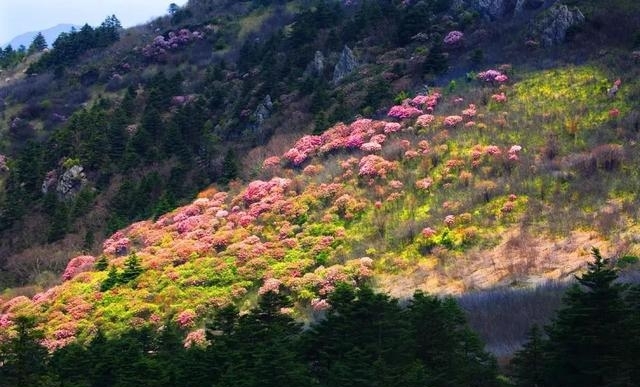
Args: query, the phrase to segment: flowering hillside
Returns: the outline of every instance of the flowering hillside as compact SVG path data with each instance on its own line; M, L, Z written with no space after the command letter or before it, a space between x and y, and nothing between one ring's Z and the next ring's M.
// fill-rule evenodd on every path
M302 318L331 307L326 299L338 282L368 283L396 294L407 294L417 289L449 294L538 278L563 278L580 268L589 257L581 250L596 243L608 251L636 252L638 242L630 236L639 228L633 216L637 175L625 167L638 157L629 153L629 136L635 135L625 118L630 110L627 93L638 85L621 83L616 98L607 95L605 87L615 82L591 66L520 75L516 83L507 65L500 69L483 71L465 88L416 95L389 109L386 120L362 119L334 125L319 135L304 135L286 153L265 158L260 178L245 185L232 181L227 193L213 188L201 192L193 202L153 220L139 222L117 232L104 242L101 256L80 256L70 261L62 277L62 283L30 298L23 296L5 300L0 309L0 326L4 335L11 335L15 317L35 314L46 333L45 345L52 350L77 339L87 341L98 329L118 333L130 327L162 326L169 318L196 335L209 311L234 302L247 309L258 295L284 287L290 291L297 307L287 312Z

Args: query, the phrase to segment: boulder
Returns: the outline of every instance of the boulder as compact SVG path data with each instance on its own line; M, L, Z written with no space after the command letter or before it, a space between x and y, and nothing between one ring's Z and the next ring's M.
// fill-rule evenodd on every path
M355 56L352 51L349 47L345 45L339 59L334 68L334 72L332 82L335 84L339 83L339 82L354 71L358 66Z
M554 4L541 15L533 22L532 29L534 33L534 39L538 39L543 47L548 47L559 44L565 41L566 35L568 30L583 23L585 18L579 9L574 7L570 8L566 5L560 4Z
M56 188L56 192L59 198L63 200L69 199L75 197L86 184L87 180L83 167L79 165L74 165L64 172L57 182Z

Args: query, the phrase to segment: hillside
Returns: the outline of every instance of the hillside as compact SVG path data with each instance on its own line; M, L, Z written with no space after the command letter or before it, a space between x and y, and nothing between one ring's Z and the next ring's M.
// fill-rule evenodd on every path
M60 348L75 340L90 341L98 330L116 334L133 327L160 327L168 318L189 332L199 329L211 311L233 303L248 311L259 295L284 286L292 296L294 316L305 321L327 307L327 299L338 283L369 284L396 297L409 298L415 290L454 295L509 286L526 287L569 278L584 269L592 245L633 272L638 266L638 128L639 64L633 36L619 34L620 23L636 30L640 25L638 5L624 0L605 12L592 1L569 2L581 8L584 19L559 35L528 27L524 19L545 27L546 19L565 9L578 20L575 10L532 0L519 9L480 8L472 1L457 9L448 2L360 2L345 5L335 2L242 2L214 20L196 21L194 15L219 13L224 2L192 2L179 13L125 34L102 50L88 51L67 68L35 74L58 60L54 55L34 66L31 76L3 90L7 158L2 158L3 230L1 249L7 289L1 294L0 321L9 333L17 316L36 315L49 349ZM60 107L66 108L64 121L45 122ZM324 61L351 71L338 77ZM151 39L150 29L166 30L168 35ZM398 22L377 28L381 20L391 16ZM72 181L65 192L59 190L64 176ZM139 38L151 43L130 48ZM84 92L76 101L67 93ZM424 26L424 17L433 17L434 23Z

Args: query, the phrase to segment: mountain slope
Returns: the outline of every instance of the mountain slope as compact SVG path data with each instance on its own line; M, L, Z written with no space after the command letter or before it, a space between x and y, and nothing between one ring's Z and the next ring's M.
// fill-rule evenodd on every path
M166 317L191 324L205 317L209 310L233 302L249 306L255 295L282 284L291 291L300 315L325 305L324 299L337 282L373 282L378 288L406 297L416 288L438 293L456 293L511 283L566 278L584 266L591 244L609 252L637 253L635 203L638 180L630 166L637 162L632 143L637 133L618 118L631 108L628 97L639 85L623 82L616 98L609 98L600 86L614 84L595 65L519 74L514 70L487 70L460 90L417 95L388 110L389 120L359 119L348 124L339 123L318 136L305 135L286 153L264 159L262 178L245 185L234 183L227 192L210 189L202 192L195 201L155 220L136 223L105 240L101 256L79 256L70 262L63 276L65 282L29 299L22 296L6 301L1 310L7 327L14 315L37 313L46 329L49 347L56 348L78 337L85 341L97 328L116 333L130 326L161 324ZM580 111L585 117L578 132L571 131L564 112ZM545 102L544 111L536 106L537 100Z
M158 326L167 318L196 327L213 309L232 302L249 309L257 294L281 284L291 290L300 319L326 306L326 296L337 282L368 283L402 298L417 290L453 294L508 285L525 286L569 277L583 266L592 245L626 263L638 255L637 165L639 70L633 37L616 35L618 26L605 23L609 14L592 1L572 2L584 8L585 22L564 30L566 39L544 48L545 32L531 37L520 22L471 1L461 10L446 2L424 3L365 2L344 6L338 2L257 4L253 2L233 2L236 14L195 23L196 11L213 12L204 2L191 2L180 15L130 32L103 51L86 51L51 87L61 86L61 99L43 105L29 85L57 79L51 72L35 75L15 89L33 97L32 105L7 94L13 152L0 172L5 190L3 219L15 221L3 231L4 266L20 274L20 283L37 282L34 286L4 291L1 322L6 329L21 314L37 314L52 349L78 338L86 342L99 328L114 334L132 326ZM41 120L42 109L61 103L80 81L92 102L77 112L69 104L69 118L48 128ZM548 14L579 15L574 8L539 5L515 16L546 20ZM618 19L630 27L637 25L638 6L621 0L627 12ZM355 71L334 78L333 65L339 62ZM218 182L193 201L194 193L213 182ZM155 25L166 29L166 35L152 37ZM71 192L70 200L59 194L58 186ZM147 42L132 50L131 42ZM53 273L63 272L61 285ZM380 26L387 16L395 22Z

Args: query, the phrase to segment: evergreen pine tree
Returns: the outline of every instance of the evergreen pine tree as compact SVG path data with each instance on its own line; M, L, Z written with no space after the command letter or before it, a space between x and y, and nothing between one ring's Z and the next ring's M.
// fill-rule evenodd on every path
M0 342L0 387L26 387L39 386L43 385L45 378L47 355L47 350L40 344L43 334L40 330L36 329L36 321L34 317L28 316L19 316L14 319L16 335L6 342Z
M107 291L116 286L119 282L119 275L115 266L111 266L106 279L102 282L100 287L100 291L103 292Z
M140 264L137 254L134 252L129 255L125 262L124 270L120 276L120 283L127 283L137 278L143 271L143 269Z
M528 336L527 342L520 351L516 353L510 363L514 377L516 381L516 386L521 387L540 387L545 385L545 347L546 343L542 334L542 331L538 325L533 325Z
M29 44L28 52L29 54L42 51L47 48L47 44L45 39L41 32L38 32L38 33L33 39L30 45Z
M633 385L625 368L620 366L626 362L625 353L628 348L628 321L629 309L624 302L623 296L626 286L615 282L618 274L609 266L609 260L602 257L598 249L593 248L594 262L588 264L588 272L577 278L578 282L567 291L564 301L565 307L558 312L557 316L547 330L549 338L549 376L547 385L560 387L621 386Z

